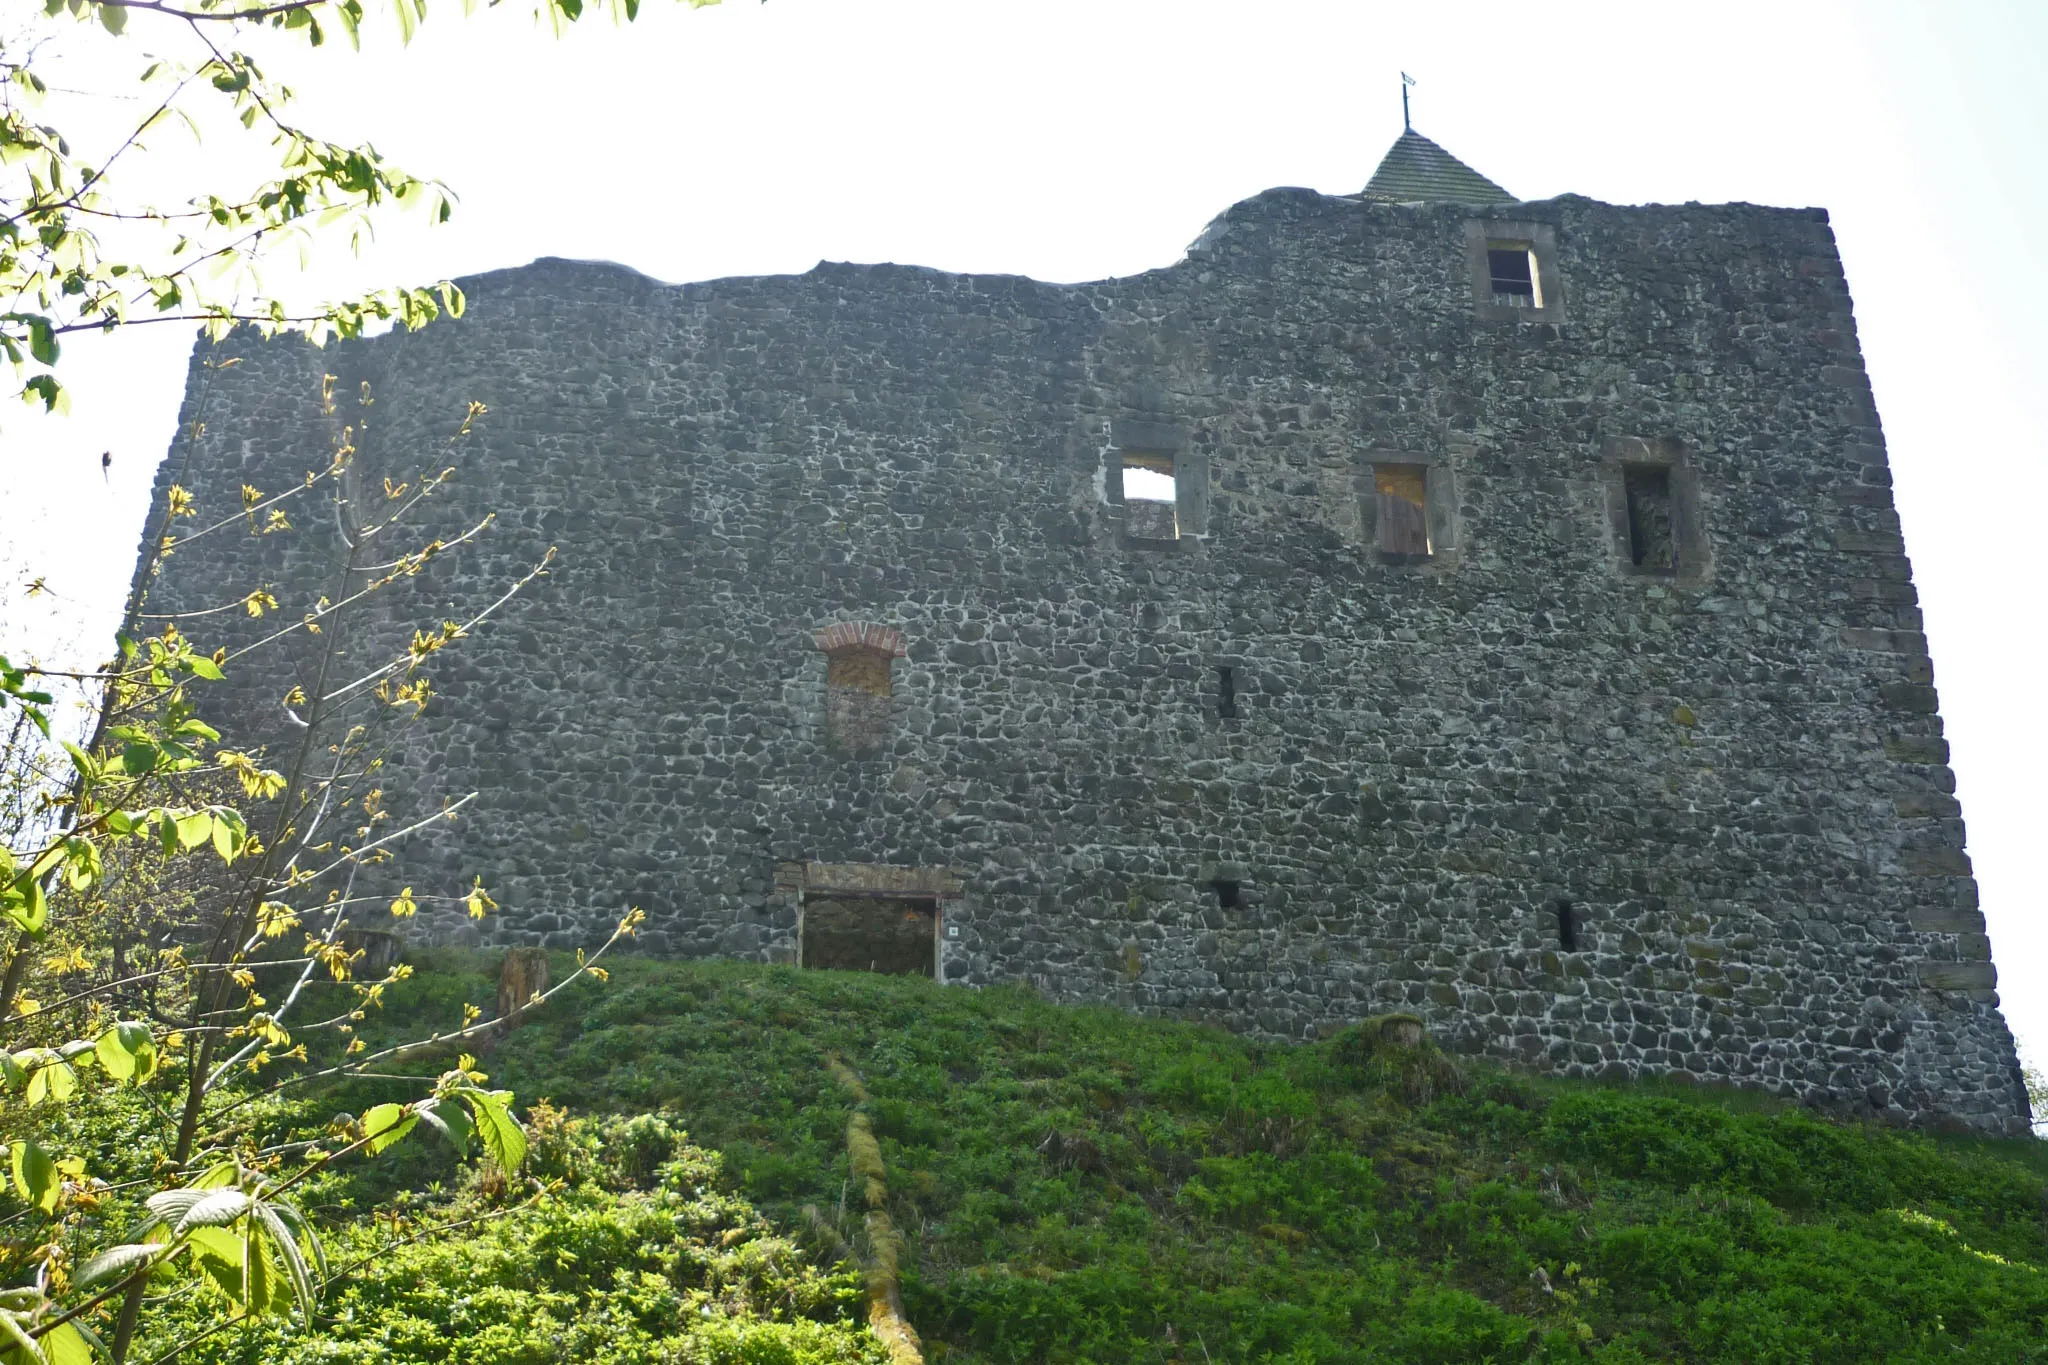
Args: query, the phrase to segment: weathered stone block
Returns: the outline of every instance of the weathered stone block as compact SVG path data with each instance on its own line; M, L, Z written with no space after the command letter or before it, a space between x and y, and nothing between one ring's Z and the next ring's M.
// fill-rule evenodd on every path
M1837 549L1848 553L1899 556L1904 555L1904 544L1901 536L1893 532L1875 532L1845 530L1836 532L1835 543Z
M1921 932L1981 934L1984 929L1984 921L1981 913L1975 910L1931 907L1917 907L1909 913L1909 922L1914 929Z
M1910 876L1971 876L1972 869L1968 855L1959 849L1940 848L1908 849L1902 853L1902 862Z
M1950 749L1945 739L1938 736L1904 735L1886 736L1884 743L1887 757L1899 762L1922 764L1947 764Z
M1994 988L1996 984L1996 970L1989 961L1966 962L1926 962L1921 964L1918 973L1920 984L1927 989L1949 991L1974 991Z
M1938 695L1933 687L1918 683L1899 682L1884 684L1878 690L1886 707L1892 710L1928 714L1938 711Z

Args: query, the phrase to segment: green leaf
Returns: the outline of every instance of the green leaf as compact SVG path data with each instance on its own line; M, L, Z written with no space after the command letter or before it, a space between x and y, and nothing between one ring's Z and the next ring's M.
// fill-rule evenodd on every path
M466 1155L476 1128L470 1117L459 1105L436 1103L418 1110L418 1117L441 1134L460 1154Z
M199 1227L224 1227L242 1217L248 1210L251 1201L248 1195L239 1189L228 1188L202 1191L190 1204L173 1227L174 1236ZM148 1201L154 1209L157 1196Z
M100 4L95 6L100 20L109 33L119 37L125 30L127 10L124 6Z
M405 1106L394 1103L383 1103L373 1107L365 1113L362 1122L367 1139L364 1150L369 1154L375 1155L398 1141L415 1125L418 1116L407 1112Z
M69 411L70 405L69 392L60 385L53 375L35 375L26 381L22 394L23 401L42 400L45 411L61 415Z
M24 932L33 935L40 935L48 923L48 907L40 879L32 871L22 873L6 889L4 896L5 916Z
M527 1148L525 1134L510 1111L511 1093L503 1091L492 1092L470 1091L464 1094L474 1115L476 1127L487 1152L500 1168L509 1175L517 1171L523 1163Z
M78 1074L71 1064L47 1048L32 1048L38 1054L29 1071L29 1104L38 1105L47 1099L55 1099L59 1105L78 1092ZM18 1060L28 1055L17 1051L13 1060Z
M36 1362L40 1365L48 1360L36 1340L29 1333L18 1316L12 1311L0 1311L0 1342L6 1345L8 1355L24 1361Z
M195 1263L203 1274L214 1282L233 1302L243 1302L242 1239L221 1229L196 1229L192 1242Z
M100 775L100 768L97 762L79 746L64 740L62 746L71 760L75 771L85 783L90 784L97 781Z
M142 776L154 770L160 758L160 752L154 744L138 740L124 744L121 760L124 773L129 776Z
M15 1054L15 1060L28 1071L25 1099L31 1107L47 1097L61 1103L70 1099L77 1089L78 1082L77 1073L70 1064L49 1048L34 1048Z
M242 1278L245 1290L244 1302L247 1312L253 1316L269 1311L274 1301L276 1272L267 1247L267 1242L252 1224L243 1240Z
M309 1323L317 1302L318 1291L294 1234L275 1208L260 1203L255 1206L255 1212L265 1235L265 1240L284 1266L294 1302L302 1321Z
M72 890L82 892L88 890L101 879L102 865L99 849L91 840L79 837L65 839L66 867L65 874L67 883Z
M75 1322L59 1324L39 1338L49 1365L95 1365L95 1351Z
M163 1251L162 1245L150 1243L132 1243L114 1246L91 1257L78 1266L72 1277L75 1286L83 1288L107 1279L116 1279L124 1277L148 1262Z
M246 842L246 826L241 815L229 807L215 807L211 809L213 821L211 837L214 849L224 863L232 863L242 851Z
M0 1080L4 1080L6 1091L15 1092L24 1088L28 1080L28 1073L11 1053L0 1052Z
M25 318L29 332L30 353L35 360L44 365L54 365L58 357L59 347L51 321L46 317L38 315L29 315Z
M212 681L224 680L224 672L211 658L201 655L192 655L187 661L187 665L192 673L200 678ZM219 738L218 734L209 732L215 741Z
M188 851L206 842L213 836L214 818L208 810L200 809L176 817L176 835L179 847Z
M230 1230L213 1227L202 1227L189 1230L189 1245L194 1249L195 1257L210 1259L227 1268L236 1276L235 1284L239 1286L242 1239ZM238 1298L240 1292L238 1287L230 1291Z
M48 1214L54 1214L62 1192L62 1180L54 1161L46 1150L31 1140L16 1140L11 1145L11 1160L13 1183L16 1190L26 1202Z
M95 1044L95 1054L108 1075L116 1081L133 1081L138 1085L149 1079L157 1066L157 1050L154 1037L147 1025L134 1021L120 1021L101 1034Z

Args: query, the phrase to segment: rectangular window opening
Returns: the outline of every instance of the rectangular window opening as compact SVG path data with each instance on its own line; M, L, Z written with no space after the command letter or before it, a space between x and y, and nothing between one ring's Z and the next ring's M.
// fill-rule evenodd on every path
M1219 880L1212 881L1211 885L1217 895L1219 908L1237 908L1240 903L1241 882L1233 880Z
M1218 717L1225 719L1237 718L1238 714L1236 699L1236 688L1233 667L1219 667L1218 672Z
M1124 450L1121 457L1121 482L1126 511L1126 530L1133 536L1150 539L1177 539L1179 535L1177 504L1178 490L1174 458L1171 454Z
M1652 572L1672 572L1675 568L1675 555L1670 470L1662 466L1629 466L1624 469L1624 493L1626 505L1630 558L1635 567Z
M1568 900L1559 900L1556 905L1559 945L1564 951L1576 951L1578 945L1577 938L1577 911L1573 903Z
M1427 558L1432 552L1426 509L1426 467L1419 465L1379 464L1374 466L1375 516L1377 547L1383 553Z
M1542 307L1540 276L1533 247L1529 242L1489 241L1487 245L1488 268L1493 302L1499 305L1534 309Z

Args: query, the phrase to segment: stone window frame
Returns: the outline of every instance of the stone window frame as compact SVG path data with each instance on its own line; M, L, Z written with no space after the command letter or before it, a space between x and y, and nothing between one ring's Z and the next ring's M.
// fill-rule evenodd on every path
M770 905L785 910L794 928L786 941L769 959L797 966L801 959L803 903L812 894L847 898L924 899L934 902L934 981L947 985L947 943L961 947L956 929L967 904L964 877L946 865L914 867L869 863L827 863L808 861L776 864Z
M1610 562L1618 576L1693 587L1710 579L1713 568L1712 544L1707 529L1703 493L1697 469L1686 444L1673 436L1652 438L1616 437L1605 440L1600 465L1600 480L1608 533ZM1633 559L1626 487L1630 469L1663 469L1668 480L1672 517L1673 566L1669 569L1638 566Z
M1104 483L1105 498L1112 506L1125 510L1119 522L1123 541L1132 548L1169 549L1190 538L1205 538L1208 534L1210 494L1208 457L1192 450L1192 434L1185 426L1153 420L1119 419L1112 422ZM1122 475L1127 454L1170 462L1175 486L1175 535L1170 538L1134 534L1129 530L1128 503L1124 495Z
M1470 219L1464 225L1468 273L1477 319L1488 321L1557 322L1564 318L1566 303L1559 268L1555 225L1532 220ZM1521 307L1494 303L1488 254L1492 242L1526 244L1536 259L1535 283L1541 306Z
M1399 567L1450 568L1459 563L1460 552L1457 477L1449 457L1394 450L1365 451L1354 484L1361 542L1380 564ZM1424 478L1424 511L1431 552L1421 555L1393 553L1380 548L1376 500L1377 495L1376 468L1382 465L1421 467Z

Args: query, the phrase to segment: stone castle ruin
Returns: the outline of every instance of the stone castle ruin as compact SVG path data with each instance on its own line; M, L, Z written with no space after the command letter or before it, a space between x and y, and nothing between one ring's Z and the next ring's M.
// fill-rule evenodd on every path
M1573 196L1521 203L1411 131L1358 196L1275 189L1227 209L1171 267L1079 286L872 264L669 287L617 266L549 259L467 280L467 319L327 349L239 335L197 354L184 417L205 427L161 472L216 508L326 463L325 373L356 424L363 487L430 467L470 398L489 404L436 508L450 530L495 510L497 525L377 608L396 638L502 586L557 545L554 570L434 671L439 696L390 765L394 805L481 792L464 818L413 839L405 879L483 877L504 909L480 931L494 945L586 946L638 904L651 952L927 974L954 986L1027 981L1051 997L1191 1016L1282 1039L1390 1011L1417 1013L1448 1047L1570 1076L1665 1074L1768 1089L1904 1120L2023 1132L2028 1108L1998 997L1880 429L1827 214L1744 205L1616 207ZM313 516L292 536L211 537L172 557L150 591L153 611L209 606L222 581L268 583L292 615L311 607L337 550ZM293 680L284 670L229 678L269 716ZM413 922L416 938L477 935L460 911Z

